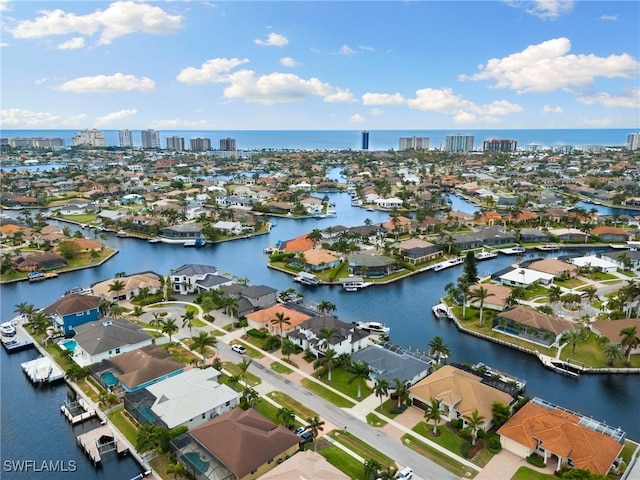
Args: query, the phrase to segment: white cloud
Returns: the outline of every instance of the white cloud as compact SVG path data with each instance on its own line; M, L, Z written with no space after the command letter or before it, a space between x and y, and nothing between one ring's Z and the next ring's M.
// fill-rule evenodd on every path
M146 77L138 78L132 75L125 75L120 72L110 76L102 75L91 77L80 77L66 82L57 87L58 90L77 93L85 93L89 92L106 93L137 91L144 93L154 93L156 89L154 81Z
M640 67L640 63L628 54L612 55L603 58L592 54L568 54L571 48L570 41L566 38L557 38L535 45L530 46L521 52L515 53L501 59L490 59L485 66L479 65L480 72L470 76L460 75L458 80L495 80L495 87L513 89L520 93L548 93L560 89L567 89L572 86L582 87L591 84L597 76L611 78L617 77L630 78L636 76Z
M619 17L616 13L615 15L603 15L599 18L602 20L607 21L617 21Z
M174 119L155 120L151 122L150 126L155 129L174 130L195 130L212 129L217 126L206 120L185 120L178 118Z
M513 7L523 9L528 13L542 19L554 19L571 12L573 8L574 4L573 0L505 0L505 3Z
M336 87L334 90L334 92L324 96L324 101L328 103L352 103L356 101L355 97L352 94L349 89L343 89Z
M563 108L559 106L553 107L548 105L544 105L542 109L542 112L545 113L563 113Z
M378 108L374 108L370 110L370 115L375 116L379 116L383 114L384 113L382 109Z
M597 104L607 108L627 108L640 109L640 89L635 89L620 95L612 95L604 92L588 95L580 95L577 100L584 104L590 105Z
M370 46L359 46L358 48L367 52L375 52L375 48L374 48Z
M360 123L365 121L363 116L359 114L352 114L348 119L349 122L352 123Z
M182 70L175 79L180 82L190 84L197 84L214 83L227 81L229 72L238 66L249 62L248 58L242 59L234 58L230 59L226 58L215 58L208 60L202 64L201 68L189 67Z
M0 0L0 12L3 11L9 11L10 9L8 5L8 4L10 0Z
M5 47L9 46L9 43L5 42L1 42L0 45L0 47Z
M135 109L126 109L115 112L110 113L101 117L96 118L94 125L97 127L101 127L110 126L113 122L121 120L137 114L139 110Z
M70 40L61 44L56 48L64 50L67 49L74 49L83 48L85 45L85 39L82 37L75 37Z
M22 109L7 109L0 112L2 126L6 128L11 127L33 129L72 127L77 126L77 122L85 118L84 114L71 117L67 119L57 115L52 114L48 112L34 112Z
M284 66L287 67L294 67L298 65L294 58L290 57L284 57L280 59L279 63Z
M57 35L80 34L89 36L101 31L98 44L109 44L115 39L121 36L137 32L142 32L152 34L169 34L175 32L181 27L182 17L178 15L170 15L160 7L131 1L119 1L111 4L104 10L99 9L87 15L77 15L73 13L68 13L60 9L39 11L40 16L33 20L20 21L10 32L14 38L29 39Z
M287 45L289 42L285 36L273 32L268 34L267 40L255 39L254 43L260 46L274 46L281 47Z
M391 94L377 93L366 93L362 95L362 100L364 105L401 105L407 102L400 93Z
M342 55L351 55L356 53L356 51L347 45L345 43L337 52L337 54Z

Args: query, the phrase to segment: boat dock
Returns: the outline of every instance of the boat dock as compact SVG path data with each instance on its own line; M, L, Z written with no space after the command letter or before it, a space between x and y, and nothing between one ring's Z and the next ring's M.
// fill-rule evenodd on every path
M101 426L83 434L77 436L77 442L95 466L101 465L102 459L102 455L114 451L121 456L128 454L129 450L125 443L115 434L111 426L107 425L101 425Z
M465 259L464 257L459 257L441 262L434 265L433 264L432 270L437 271L438 271L464 263Z
M434 315L437 319L449 319L449 320L453 319L453 315L451 311L447 305L443 302L442 302L432 307L432 311Z
M526 252L526 248L519 246L515 246L517 247L513 247L504 249L499 249L498 251L499 253L507 255L522 254Z
M21 328L17 327L14 335L10 337L2 336L2 344L5 349L8 353L12 353L33 348L34 346L32 338Z
M63 404L61 407L61 411L72 425L74 425L96 416L96 411L90 407L86 401L82 397L76 401Z
M65 372L60 367L47 357L39 357L39 358L21 364L22 369L34 384L51 383L64 378Z

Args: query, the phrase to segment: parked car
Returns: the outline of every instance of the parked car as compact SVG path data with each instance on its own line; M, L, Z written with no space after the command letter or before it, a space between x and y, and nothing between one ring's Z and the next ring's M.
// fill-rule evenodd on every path
M246 348L241 345L237 344L233 344L231 348L234 352L241 354L245 354L246 352Z
M307 427L299 427L295 429L294 432L296 435L300 435L304 432L307 431Z
M313 435L311 431L305 431L300 434L299 435L300 438L299 445L301 447L304 445L313 441Z
M409 467L405 467L397 473L396 478L397 479L410 480L413 476L413 472L411 468Z

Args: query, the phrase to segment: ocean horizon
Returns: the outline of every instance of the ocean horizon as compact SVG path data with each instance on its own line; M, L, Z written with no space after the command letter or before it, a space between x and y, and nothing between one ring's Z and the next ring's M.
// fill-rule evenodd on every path
M391 130L369 130L369 150L398 150L400 137L429 137L429 149L443 149L446 136L453 135L470 135L474 137L474 150L481 150L484 141L495 138L517 140L518 149L522 150L531 145L539 145L543 147L564 146L580 147L587 146L622 147L626 145L628 134L640 132L640 128L618 128L614 129L466 129L414 130L403 129ZM187 147L191 138L210 138L212 149L218 149L220 139L232 138L236 140L236 146L238 150L282 149L287 150L361 150L361 130L159 130L161 147L166 149L166 138L175 136L183 137ZM70 146L72 137L82 129L0 129L0 137L9 139L14 138L62 138L66 146ZM109 129L98 129L106 135L108 147L119 147L119 130ZM132 129L134 147L141 146L141 130Z

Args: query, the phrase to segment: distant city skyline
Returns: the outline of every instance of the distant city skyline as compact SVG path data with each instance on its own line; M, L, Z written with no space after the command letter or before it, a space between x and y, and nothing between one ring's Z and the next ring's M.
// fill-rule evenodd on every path
M144 2L131 0L66 2L0 0L3 33L1 44L1 125L3 129L235 130L286 129L330 130L433 129L640 128L640 45L637 27L640 17L640 2L559 0L462 2L294 1L190 2L181 0Z

